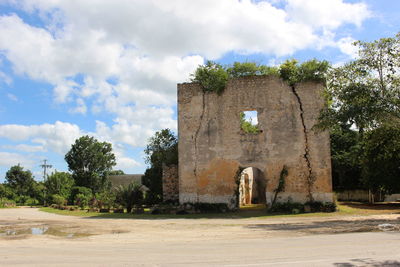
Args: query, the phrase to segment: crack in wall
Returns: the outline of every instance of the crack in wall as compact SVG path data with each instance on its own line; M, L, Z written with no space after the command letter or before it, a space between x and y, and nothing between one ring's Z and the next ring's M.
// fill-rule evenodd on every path
M200 130L202 126L203 119L205 112L205 93L202 89L202 113L201 111L199 126L196 131L194 137L194 167L193 172L196 180L196 184L198 185L197 167L197 158L198 152L197 141ZM196 194L197 198L197 202L199 202L198 186L197 186L197 190Z
M314 201L312 194L312 189L315 179L315 177L313 173L312 168L309 151L309 147L307 129L305 122L303 105L301 101L301 99L296 90L295 86L291 86L292 91L296 98L299 105L300 113L301 120L303 128L305 143L305 152L303 156L305 159L307 164L308 172L307 182L308 186L308 197L310 202Z

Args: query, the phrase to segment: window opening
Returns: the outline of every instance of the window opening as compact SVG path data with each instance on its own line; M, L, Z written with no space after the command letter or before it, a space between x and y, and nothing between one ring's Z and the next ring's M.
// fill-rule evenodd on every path
M248 111L244 111L240 113L240 118L241 128L244 132L249 133L256 134L260 132L258 121L258 115L256 110L252 110Z

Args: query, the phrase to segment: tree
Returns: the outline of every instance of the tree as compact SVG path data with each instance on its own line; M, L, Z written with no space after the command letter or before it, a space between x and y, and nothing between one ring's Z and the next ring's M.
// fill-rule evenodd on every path
M71 193L72 186L74 185L74 179L73 179L71 174L66 172L56 172L48 176L48 177L45 182L46 189L48 196L52 195L57 194L65 198L66 199L68 199Z
M142 203L143 199L143 193L141 187L141 185L135 183L131 183L130 185L124 186L120 185L120 186L116 188L116 203L117 203L123 206L127 209L127 213L130 213L134 207L138 207Z
M381 190L384 193L396 193L400 192L400 127L388 124L385 124L380 127L366 133L364 140L364 156L362 161L363 165L363 181L366 185L375 194Z
M331 130L331 148L332 170L333 190L348 190L359 189L363 187L361 175L362 168L361 161L362 154L360 137L358 131L353 130L346 126L338 125Z
M12 188L6 184L0 184L0 198L6 198L12 200L14 200L16 198L16 194Z
M332 148L333 176L335 184L346 185L356 184L354 178L359 176L363 186L375 193L381 190L388 193L394 189L400 190L397 186L398 181L395 151L398 149L396 140L400 123L400 33L392 38L384 38L371 42L355 42L359 50L359 58L340 67L330 69L327 76L327 94L330 101L329 107L321 112L317 128L330 129L332 134Z
M399 123L400 115L400 33L394 38L384 38L371 42L356 42L355 44L359 49L359 59L355 60L340 67L331 69L328 74L327 85L328 92L332 102L330 108L322 112L320 119L320 126L327 128L332 127L336 124L347 124L358 129L361 134L366 130L370 130L378 127L383 123L392 122Z
M154 136L149 139L148 144L145 150L146 157L145 158L146 163L151 166L145 171L143 178L143 184L149 188L149 191L146 196L147 201L151 203L156 203L162 201L162 165L164 164L169 165L174 164L178 164L178 141L175 135L171 131L170 129L163 129L163 130L156 132Z
M108 176L108 172L112 170L112 167L116 165L115 156L112 152L112 144L105 142L100 142L93 137L83 136L75 141L70 150L65 156L65 159L68 165L69 170L72 172L72 176L77 186L82 186L90 188L94 193L99 192L109 186Z
M10 168L7 172L5 177L7 185L14 190L16 194L21 195L26 195L24 196L30 195L32 186L35 181L34 180L32 174L29 170L24 171L23 169L24 168L19 165L15 165Z

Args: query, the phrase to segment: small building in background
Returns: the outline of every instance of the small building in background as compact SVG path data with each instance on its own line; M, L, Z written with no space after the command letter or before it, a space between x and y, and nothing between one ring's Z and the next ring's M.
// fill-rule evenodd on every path
M142 180L143 174L126 174L122 175L110 175L109 177L109 181L110 179L113 188L122 185L122 186L126 186L133 182L144 186L142 187L146 187L142 184ZM147 187L146 188L148 191Z

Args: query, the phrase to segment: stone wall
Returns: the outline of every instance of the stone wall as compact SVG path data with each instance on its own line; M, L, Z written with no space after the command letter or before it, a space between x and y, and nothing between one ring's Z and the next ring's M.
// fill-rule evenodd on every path
M162 169L162 175L163 197L163 201L168 201L177 202L179 199L179 185L178 170L178 166L176 165L172 165L168 166L163 164Z
M211 92L204 92L198 83L178 84L178 123L179 145L179 198L181 203L190 202L226 203L232 207L235 206L237 185L235 179L238 168L255 167L261 171L266 183L266 202L270 203L278 183L279 174L285 164L288 168L289 174L287 178L285 191L279 194L278 201L286 201L305 202L311 199L321 201L333 201L331 178L330 144L328 132L316 132L312 129L325 102L322 94L323 88L321 84L309 82L292 87L277 77L269 76L258 76L230 79L222 95ZM240 126L240 112L250 110L257 110L260 133L256 134L245 133Z

